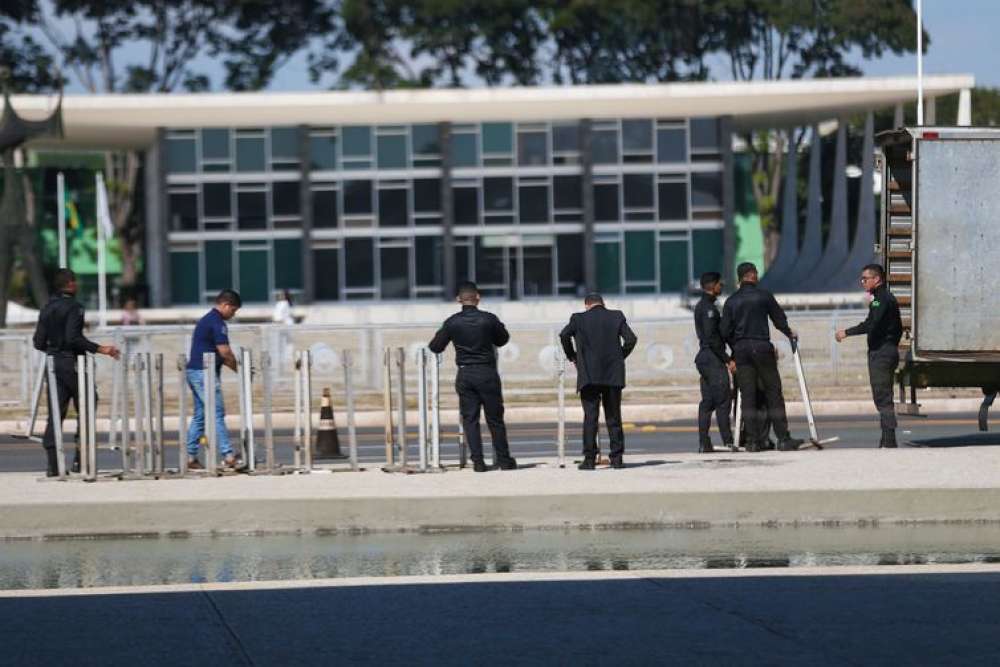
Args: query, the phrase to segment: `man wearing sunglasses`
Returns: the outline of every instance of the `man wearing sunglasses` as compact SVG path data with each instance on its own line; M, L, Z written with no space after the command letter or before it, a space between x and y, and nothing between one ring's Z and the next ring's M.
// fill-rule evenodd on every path
M881 429L880 448L897 448L895 432L897 424L892 395L894 374L899 362L898 346L902 335L902 325L898 303L885 284L885 272L880 264L869 264L863 268L860 280L862 286L870 296L869 312L867 318L859 325L836 332L836 338L839 343L849 336L866 334L868 349L868 364L873 400L879 413Z

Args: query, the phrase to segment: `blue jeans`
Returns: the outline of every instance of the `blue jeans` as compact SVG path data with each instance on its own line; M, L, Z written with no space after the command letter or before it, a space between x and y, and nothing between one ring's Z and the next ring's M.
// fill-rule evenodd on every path
M204 386L204 370L196 369L186 369L186 378L193 395L193 416L187 434L187 450L190 458L197 457L199 450L198 440L204 433L205 429ZM215 387L216 421L216 427L218 450L223 457L233 453L225 423L225 410L220 379L217 374Z

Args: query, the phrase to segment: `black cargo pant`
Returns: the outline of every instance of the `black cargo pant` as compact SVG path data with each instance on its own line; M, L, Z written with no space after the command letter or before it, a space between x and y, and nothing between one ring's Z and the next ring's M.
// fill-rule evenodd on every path
M508 460L510 456L504 417L504 409L501 382L497 370L490 365L460 365L456 379L456 389L459 399L459 409L466 438L469 446L470 456L473 462L484 462L484 458L480 426L480 410L483 409L491 436L496 463Z
M610 459L621 460L624 450L624 434L621 416L622 387L590 384L580 388L580 397L584 415L583 432L583 455L586 460L595 461L598 453L597 438L600 406L603 404L610 445Z
M733 443L733 437L729 414L731 403L730 375L724 363L710 350L704 349L699 351L695 359L695 364L700 376L701 399L698 409L699 442L703 445L711 443L709 433L712 413L715 413L719 430L724 443Z
M76 441L79 448L79 412L78 375L76 369L76 356L67 355L54 355L54 370L56 382L60 418L57 427L62 429L62 422L66 417L71 399L78 416L78 424ZM43 447L54 451L55 445L55 435L52 417L55 413L49 400L48 386L44 384L43 389L48 406L50 416L43 437Z
M899 357L898 348L891 343L874 350L869 350L868 357L868 365L873 401L879 413L881 429L884 431L897 429L897 424L893 399L893 387L895 371L899 363Z
M781 382L774 347L770 342L762 340L743 339L734 344L734 357L737 367L736 374L742 397L743 414L747 425L747 431L754 440L750 445L762 448L766 443L762 438L764 417L770 417L772 427L779 442L790 438ZM762 394L767 406L758 397Z

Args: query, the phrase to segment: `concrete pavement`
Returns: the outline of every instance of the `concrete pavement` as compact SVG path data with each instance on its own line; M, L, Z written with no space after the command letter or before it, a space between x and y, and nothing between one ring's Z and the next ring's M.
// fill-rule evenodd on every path
M513 529L587 526L594 527L938 521L1000 521L1000 447L964 447L885 450L867 449L701 455L671 454L660 457L631 456L626 470L579 471L574 468L559 469L552 458L521 461L525 469L477 474L467 470L421 475L387 474L374 467L361 472L317 472L307 475L234 477L122 482L40 482L35 474L5 473L0 484L0 537L38 537L68 535L166 535Z
M183 586L72 591L0 592L2 661L20 665L163 665L186 664L239 665L419 664L536 665L745 664L794 665L894 664L921 665L994 664L1000 657L996 619L1000 613L1000 567L993 565L824 569L771 572L638 571L544 575L516 574Z

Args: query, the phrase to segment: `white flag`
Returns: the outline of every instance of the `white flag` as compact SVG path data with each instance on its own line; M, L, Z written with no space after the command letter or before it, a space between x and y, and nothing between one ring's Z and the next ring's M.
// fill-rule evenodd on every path
M105 239L111 240L114 236L114 232L110 214L107 192L105 186L102 174L98 173L96 178L97 182L96 202L97 216L97 221L101 228Z

